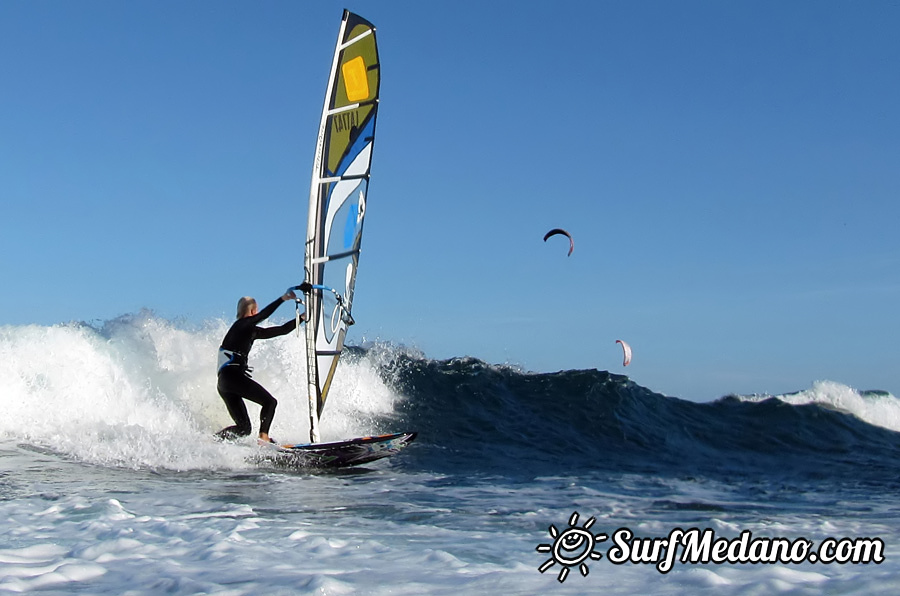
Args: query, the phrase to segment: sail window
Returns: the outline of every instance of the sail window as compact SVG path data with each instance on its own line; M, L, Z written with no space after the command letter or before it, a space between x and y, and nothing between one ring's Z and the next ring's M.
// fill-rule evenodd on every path
M342 67L342 73L344 78L348 101L360 101L369 98L369 87L366 69L364 61L360 55L345 63Z

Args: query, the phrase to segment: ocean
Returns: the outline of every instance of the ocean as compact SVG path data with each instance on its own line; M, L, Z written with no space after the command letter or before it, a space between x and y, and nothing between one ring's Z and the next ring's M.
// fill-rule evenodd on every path
M900 403L893 395L824 381L787 396L727 396L706 404L655 393L626 377L594 369L536 374L467 357L438 361L402 347L376 342L346 351L321 424L323 441L415 429L419 439L399 455L364 467L330 472L268 468L255 462L255 442L219 443L211 435L231 422L215 389L216 349L228 323L171 321L144 311L103 323L0 327L0 594L433 594L896 594L900 589ZM291 336L256 343L251 359L255 377L280 400L271 435L283 441L303 441L307 434L304 346Z

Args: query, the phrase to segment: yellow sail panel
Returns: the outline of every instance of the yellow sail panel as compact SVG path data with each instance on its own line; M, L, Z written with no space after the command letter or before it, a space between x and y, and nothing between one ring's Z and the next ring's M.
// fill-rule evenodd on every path
M344 47L340 51L339 62L342 66L334 93L332 108L339 108L360 102L374 101L378 95L380 79L380 67L374 26L356 15L350 13L345 31L340 43Z
M350 12L347 17L346 26L339 40L337 61L340 66L337 70L333 88L327 108L330 114L326 130L325 176L340 175L341 166L346 164L348 153L354 150L353 143L358 143L360 130L371 129L376 114L380 82L380 66L374 25Z

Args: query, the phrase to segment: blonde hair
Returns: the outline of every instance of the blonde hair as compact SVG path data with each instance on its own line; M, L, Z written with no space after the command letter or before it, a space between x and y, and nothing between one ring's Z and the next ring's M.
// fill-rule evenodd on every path
M237 318L239 319L247 315L257 303L255 299L248 296L246 296L239 299L237 307Z

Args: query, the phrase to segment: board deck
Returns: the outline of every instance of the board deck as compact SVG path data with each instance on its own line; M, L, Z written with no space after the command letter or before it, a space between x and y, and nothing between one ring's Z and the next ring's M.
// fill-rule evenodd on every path
M372 462L395 454L415 440L417 433L407 432L375 436L362 437L336 442L304 444L291 444L264 446L260 459L278 465L301 468L337 468L354 466Z

